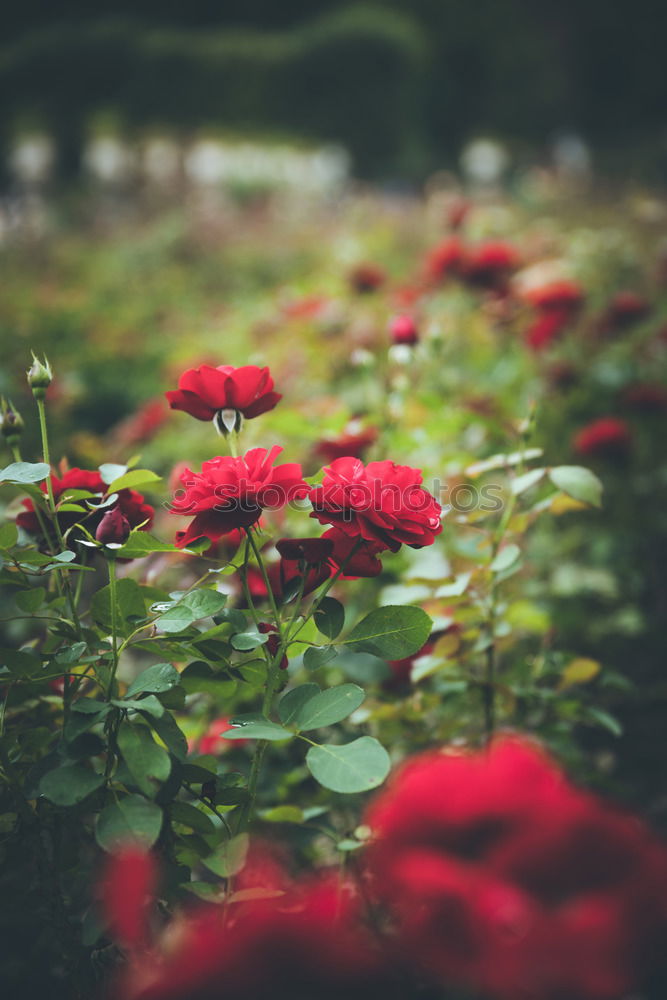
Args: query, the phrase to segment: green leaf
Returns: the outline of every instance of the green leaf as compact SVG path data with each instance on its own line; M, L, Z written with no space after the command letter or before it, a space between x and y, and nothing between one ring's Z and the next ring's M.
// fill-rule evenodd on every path
M180 552L181 550L170 543L164 542L145 531L137 529L131 533L125 544L115 552L117 557L132 559L137 558L141 558L151 553L158 552Z
M171 633L183 631L197 620L217 614L223 609L227 599L226 595L210 589L201 588L187 594L156 620L155 624L162 632Z
M7 522L0 527L0 549L5 550L12 548L18 542L18 529L14 522Z
M303 663L305 668L309 670L315 670L329 662L337 657L338 653L334 646L310 646L306 648L303 657Z
M314 621L319 631L329 639L335 639L343 629L345 621L345 613L343 605L338 601L333 598L326 597L321 601L320 605L314 615Z
M229 721L234 728L221 734L225 739L257 739L275 741L285 740L293 738L294 734L286 729L258 714L237 715Z
M301 707L315 696L320 693L320 689L318 685L313 683L305 683L294 688L284 694L280 700L278 706L278 714L281 721L284 725L288 725L292 723Z
M515 564L521 555L521 550L516 544L512 543L506 545L499 551L489 567L491 571L498 574L507 570Z
M342 720L356 710L363 701L365 696L363 689L357 685L349 683L337 686L316 694L301 706L292 721L299 730L311 730L332 725Z
M21 677L34 676L42 669L42 659L35 653L28 650L22 650L0 649L0 667L5 667L15 676Z
M171 821L188 827L196 832L206 836L215 833L215 826L209 817L190 803L177 800L171 803L169 810Z
M212 855L203 860L203 864L211 871L220 877L227 878L238 873L245 865L249 844L248 834L240 834L235 837L220 844Z
M40 780L39 787L42 795L58 806L71 806L80 802L104 784L104 776L93 771L79 764L68 764L46 773Z
M547 469L541 468L537 468L529 471L515 478L510 485L511 491L514 496L519 496L533 487L544 477Z
M549 478L554 485L574 499L600 508L603 485L596 475L585 467L573 466L558 466L549 470Z
M166 711L162 717L150 717L148 721L160 739L166 746L176 759L181 762L186 759L188 752L188 743L186 738L173 716L170 712Z
M266 822L302 824L304 820L303 812L299 807L291 805L282 805L264 811L260 813L261 819Z
M107 486L122 476L127 472L127 466L125 465L110 463L106 463L99 466L99 470L102 480Z
M157 482L161 481L161 477L149 470L143 470L139 469L126 472L115 479L107 486L107 493L110 494L125 489L136 489Z
M384 781L390 769L390 759L384 747L374 738L365 736L345 745L322 745L310 748L306 757L307 766L315 779L326 788L338 793L360 793L376 787Z
M232 635L230 641L233 648L239 651L247 651L252 650L268 642L269 636L268 634L259 633L257 630L247 630L249 631L238 633Z
M151 694L146 697L141 699L118 699L111 702L114 706L128 710L142 711L151 716L157 718L164 716L165 709L163 705L155 695Z
M157 694L167 692L180 683L180 674L170 663L158 663L147 668L131 683L126 692L126 698L131 698L138 693L145 692Z
M28 484L42 482L49 474L49 466L45 463L37 463L15 462L6 467L0 471L0 482L8 482L18 484Z
M145 618L145 605L142 589L136 581L124 577L116 582L116 623L119 627L130 618ZM95 621L104 628L110 628L112 623L111 618L111 598L110 589L108 584L96 593L91 602L91 612Z
M159 836L162 824L162 809L154 803L138 795L129 795L103 809L98 818L95 833L97 842L105 851L112 852L131 843L145 850L153 846Z
M144 725L136 726L126 722L120 726L117 736L117 743L126 765L135 783L144 794L152 796L159 790L156 782L166 782L171 770L171 761L167 751L155 743L149 730Z
M237 682L228 678L224 673L215 673L210 666L202 661L195 661L186 667L180 675L180 682L187 694L206 693L221 701L233 695L237 687Z
M43 604L46 593L46 589L40 586L30 590L19 592L15 597L15 601L20 610L28 614L32 614L38 610Z
M606 711L597 707L589 706L587 710L588 716L594 721L617 737L623 736L623 729L620 723L616 718Z
M344 641L348 645L354 645L359 649L389 659L401 659L412 655L420 650L431 634L432 620L421 608L410 606L388 606L373 611L355 626Z

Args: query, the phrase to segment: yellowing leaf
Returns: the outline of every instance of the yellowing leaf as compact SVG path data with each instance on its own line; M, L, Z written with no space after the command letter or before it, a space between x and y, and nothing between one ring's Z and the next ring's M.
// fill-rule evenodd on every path
M573 659L567 666L563 672L559 686L559 690L563 690L573 685L585 683L589 682L597 676L601 669L601 665L598 661L588 658L581 658Z
M551 502L550 507L551 512L557 516L566 513L573 511L585 510L590 509L589 505L573 498L563 493L555 496Z

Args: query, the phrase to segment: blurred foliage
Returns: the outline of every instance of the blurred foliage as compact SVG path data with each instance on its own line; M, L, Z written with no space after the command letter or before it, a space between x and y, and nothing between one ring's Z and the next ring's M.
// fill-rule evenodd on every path
M666 8L652 0L611 4L602 0L532 3L522 0L483 0L473 5L461 0L391 0L383 5L342 3L338 0L273 4L268 2L215 4L202 0L184 6L151 2L50 5L45 1L13 6L6 18L0 50L1 106L5 141L17 119L36 115L64 143L63 167L72 170L89 115L104 108L114 108L130 126L165 125L188 128L211 124L271 132L277 130L348 144L360 173L378 176L417 175L452 157L471 131L487 130L513 140L520 155L525 144L541 146L558 129L578 130L608 154L611 165L634 173L652 160L654 170L664 171L664 148L660 146L666 88L662 64L662 38L667 28Z

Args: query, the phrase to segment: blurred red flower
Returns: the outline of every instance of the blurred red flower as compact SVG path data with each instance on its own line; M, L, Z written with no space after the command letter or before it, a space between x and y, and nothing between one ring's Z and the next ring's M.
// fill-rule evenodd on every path
M177 390L165 392L171 408L183 411L202 421L212 421L222 410L236 411L249 420L274 408L282 396L272 390L274 385L268 368L262 368L252 365L240 367L203 365L195 369L190 369L180 376Z
M348 273L348 280L353 291L362 294L373 292L386 282L386 274L384 270L378 266L372 263L359 263Z
M503 291L510 276L521 265L521 258L517 250L510 244L503 241L487 241L475 247L467 249L464 256L462 271L464 279L470 284L495 291Z
M644 297L632 291L620 291L613 296L601 319L600 325L603 332L614 332L623 330L646 318L651 313L651 305Z
M216 542L221 536L240 528L247 528L258 521L263 509L279 509L292 500L308 495L308 486L303 482L300 463L290 463L274 466L273 462L283 449L275 445L270 451L260 448L249 450L244 457L217 457L203 463L201 474L187 469L181 474L182 491L172 499L171 513L195 516L188 528L175 539L179 547L185 547L196 539L204 536Z
M402 543L417 548L431 544L441 531L441 504L423 488L421 471L407 466L400 466L390 461L372 462L366 466L357 458L340 458L324 468L323 484L310 490L310 498L314 509L311 515L324 524L332 524L346 535L379 544L396 552Z
M363 458L363 453L377 440L379 432L375 427L363 428L358 421L354 420L349 422L342 432L336 437L320 439L315 446L315 453L326 461L331 462L338 458L347 457Z
M581 455L593 457L618 458L626 457L632 446L632 436L628 425L622 420L612 417L604 417L591 422L576 433L573 439L574 450Z
M125 947L131 949L141 949L146 947L149 941L149 918L158 881L156 864L153 855L129 843L107 859L100 887L101 900L108 920L110 933Z
M112 995L120 1000L216 1000L241 997L251 1000L364 1000L381 995L386 1000L406 1000L405 983L388 957L381 954L369 933L357 922L353 922L354 906L349 891L342 891L334 878L309 885L289 885L285 877L263 864L258 871L262 885L244 870L234 882L241 896L247 888L259 897L229 906L227 919L222 919L222 907L210 906L176 918L161 947L132 955L128 967L122 971ZM120 871L119 881L126 879Z
M84 490L101 497L106 495L108 488L98 471L83 470L75 467L65 472L61 478L51 474L52 489L56 503L70 490ZM142 530L148 530L153 522L154 508L145 502L142 495L132 489L121 489L118 493L118 498L112 510L117 511L126 521L130 529L140 526ZM94 536L103 518L111 511L109 507L86 514L74 511L64 511L57 515L60 530L63 535L80 523L84 524L88 532ZM23 502L24 511L17 516L16 522L19 527L38 538L42 538L42 530L32 500L26 498ZM47 494L46 483L40 486L43 493Z
M419 341L419 334L417 326L414 320L410 315L402 314L393 318L390 324L390 332L391 338L394 344L399 344L413 346Z
M616 1000L664 960L662 943L667 926L667 852L636 819L621 815L593 796L575 789L538 747L518 738L504 737L483 752L454 754L428 752L408 762L371 806L366 818L374 833L367 857L377 900L388 906L397 924L397 943L412 959L447 985L461 983L497 1000L564 1000Z
M464 245L457 236L452 236L443 241L429 251L425 260L424 267L425 278L431 283L438 283L452 276L459 275L462 269L465 256Z
M667 408L667 390L663 385L655 383L635 383L625 388L623 395L624 402L631 408L642 413L663 413Z

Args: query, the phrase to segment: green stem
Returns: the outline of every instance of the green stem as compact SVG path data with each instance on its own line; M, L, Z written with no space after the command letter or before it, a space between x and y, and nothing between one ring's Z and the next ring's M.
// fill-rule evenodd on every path
M109 588L111 613L112 643L112 665L107 694L107 700L111 700L113 696L113 690L119 657L117 642L116 613L116 571L115 560L109 557L108 562Z
M277 629L282 642L282 631L280 617L275 598L262 557L252 533L252 528L246 528L246 535L252 549L266 587L269 600Z

